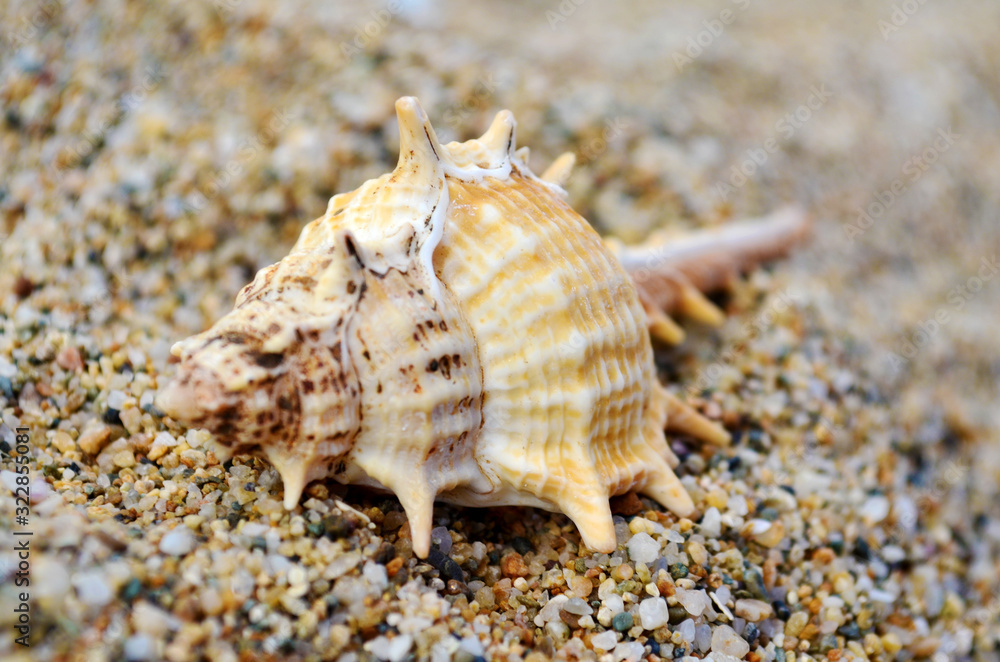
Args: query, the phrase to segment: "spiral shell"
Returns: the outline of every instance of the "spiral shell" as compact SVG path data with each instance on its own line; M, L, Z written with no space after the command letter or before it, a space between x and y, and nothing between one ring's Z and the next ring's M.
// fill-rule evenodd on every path
M221 445L266 456L284 478L286 508L294 508L306 483L324 478L392 490L407 511L415 553L428 554L434 499L472 506L523 505L563 512L575 522L587 547L609 553L616 543L608 497L637 489L682 516L693 511L693 503L670 467L676 463L663 434L670 414L684 431L723 444L728 434L669 396L656 379L647 313L629 273L589 224L569 207L558 184L571 162L562 158L540 178L531 172L514 143L515 122L509 111L501 112L481 139L442 145L415 98L397 101L401 148L396 170L332 199L325 215L307 225L288 257L260 271L238 296L234 310L208 330L174 346L181 360L175 380L159 394L158 406L177 420L212 431ZM713 310L681 284L690 311Z

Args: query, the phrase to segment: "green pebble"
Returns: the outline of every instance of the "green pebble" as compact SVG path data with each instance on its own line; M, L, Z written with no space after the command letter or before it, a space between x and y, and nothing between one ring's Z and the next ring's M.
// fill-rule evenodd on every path
M537 600L536 600L530 596L522 594L517 596L517 601L526 606L531 607L538 608L540 605Z
M669 621L671 625L676 625L689 618L689 614L685 608L679 605L676 605L668 607Z
M761 519L772 522L776 521L780 517L779 513L777 509L773 507L765 507L758 512L758 517Z
M624 595L626 593L635 593L639 587L638 582L632 580L628 580L622 582L617 586L615 591L620 595Z
M588 571L584 559L577 559L575 563L575 570L577 574L584 574Z
M670 571L673 578L676 579L687 577L689 573L688 567L684 564L680 563L677 563L670 566Z
M633 618L631 614L626 612L623 612L615 615L612 620L612 625L613 629L619 632L625 632L629 630L633 627Z
M861 638L860 627L853 621L841 626L837 631L848 640L860 640Z
M355 528L351 522L344 517L337 515L330 515L324 518L321 522L324 534L332 540L336 540L344 538L350 535Z
M122 590L121 596L123 600L131 602L138 596L142 588L142 584L137 578L133 577L125 585Z
M751 567L744 570L744 581L748 590L756 598L764 601L769 602L761 572L756 567Z

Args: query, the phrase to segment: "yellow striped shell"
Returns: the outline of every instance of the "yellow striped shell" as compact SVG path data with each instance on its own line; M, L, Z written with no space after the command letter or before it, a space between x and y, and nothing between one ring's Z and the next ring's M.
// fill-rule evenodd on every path
M284 477L286 508L294 508L306 483L325 477L392 490L409 516L414 551L423 558L429 551L434 499L472 506L523 505L564 512L576 523L587 547L608 553L616 544L608 498L635 489L683 516L694 506L670 466L676 462L663 435L669 413L690 434L725 443L727 433L671 398L656 380L647 316L630 276L591 226L568 206L558 183L572 163L562 158L539 179L514 149L514 117L502 111L482 139L441 145L417 100L405 97L396 103L402 144L396 170L332 199L325 215L309 224L286 259L261 271L239 295L234 310L208 330L174 347L181 360L176 378L159 396L160 409L189 425L208 428L222 445L265 455ZM707 304L684 287L690 309L705 312Z

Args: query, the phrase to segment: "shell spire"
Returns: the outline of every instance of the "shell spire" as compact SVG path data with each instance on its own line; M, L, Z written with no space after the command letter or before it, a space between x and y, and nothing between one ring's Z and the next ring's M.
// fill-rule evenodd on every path
M409 96L397 99L395 106L400 137L400 151L396 172L404 171L408 166L427 168L440 175L441 146L427 115L415 97Z

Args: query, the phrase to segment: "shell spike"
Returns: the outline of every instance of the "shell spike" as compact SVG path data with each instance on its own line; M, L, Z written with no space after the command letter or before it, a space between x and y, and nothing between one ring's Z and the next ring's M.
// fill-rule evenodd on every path
M653 499L680 517L686 517L694 511L694 505L688 493L674 472L663 458L656 456L647 458L649 469L647 482L639 491Z
M701 293L697 288L685 281L681 289L679 305L679 310L689 317L699 322L713 326L719 326L724 322L725 316L723 311Z
M400 152L397 170L404 169L408 163L415 162L425 164L435 164L435 170L439 170L443 151L433 128L425 112L415 97L401 97L395 104L400 135Z
M611 553L616 549L617 542L607 489L601 487L597 477L583 480L576 479L569 493L561 497L558 501L559 508L574 522L579 530L584 543L588 548L603 553Z
M411 541L414 553L421 559L426 558L430 550L432 525L433 505L436 494L427 481L421 476L411 477L411 482L405 485L395 485L393 488L407 515L410 528Z
M553 161L551 165L545 170L541 176L542 180L562 187L568 180L572 170L576 162L576 155L572 152L565 152Z
M275 467L282 479L284 488L283 506L287 510L293 510L299 501L306 485L309 465L303 458L285 454L273 447L264 447L264 451L270 463Z
M679 344L685 339L685 332L675 321L663 312L654 309L647 312L649 323L649 330L652 336L657 339L666 344L673 345Z
M516 151L515 136L516 122L510 109L498 112L486 133L478 140L493 153L497 162L501 162Z
M708 292L726 287L740 274L761 263L783 255L794 245L804 240L812 228L809 213L799 207L789 206L760 219L739 221L717 228L701 231L667 240L660 238L639 246L626 246L614 241L606 242L632 277L640 298L647 310L654 308L667 312L679 310L700 321L714 324L721 314L709 301L694 297L690 290Z
M689 435L695 438L720 446L727 446L730 442L730 435L723 428L668 392L666 394L668 410L667 430Z

